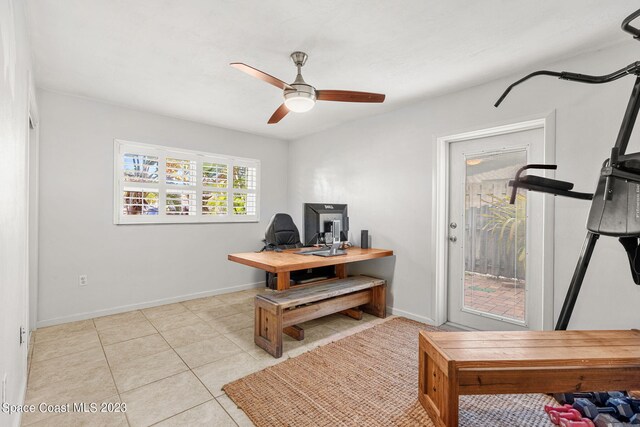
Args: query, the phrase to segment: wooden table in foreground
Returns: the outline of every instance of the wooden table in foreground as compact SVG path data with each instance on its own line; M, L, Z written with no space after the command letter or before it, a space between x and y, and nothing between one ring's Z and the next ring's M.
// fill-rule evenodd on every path
M347 278L346 264L354 262L367 260L385 257L393 255L393 251L389 250L372 248L368 249L364 249L357 247L352 247L347 249L347 254L333 257L325 257L310 255L302 255L294 253L305 249L292 249L279 252L272 251L237 253L228 255L228 259L235 262L264 270L273 273L277 273L277 290L284 290L290 288L290 272L312 268L327 266L336 266L336 273L338 278Z
M620 331L541 331L517 332L420 332L419 343L419 400L437 426L453 427L458 425L458 395L483 394L538 393L559 393L566 392L637 389L640 382L640 330L624 330Z

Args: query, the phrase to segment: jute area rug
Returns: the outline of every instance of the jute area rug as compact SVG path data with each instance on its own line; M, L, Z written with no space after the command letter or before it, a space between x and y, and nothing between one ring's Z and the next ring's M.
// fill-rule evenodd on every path
M439 330L404 318L394 318L369 329L326 345L240 379L225 386L224 390L258 427L277 426L368 426L435 426L418 401L418 330ZM528 426L535 427L552 426L542 407L555 401L542 393L528 395L462 396L460 402L460 426L490 426Z

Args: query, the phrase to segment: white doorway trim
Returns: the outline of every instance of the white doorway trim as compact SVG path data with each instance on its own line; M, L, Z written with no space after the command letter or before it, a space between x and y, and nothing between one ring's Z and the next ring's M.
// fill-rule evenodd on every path
M444 136L436 137L435 145L433 186L432 191L432 252L435 265L433 279L435 285L434 300L434 319L437 326L447 322L448 315L447 310L448 230L449 202L448 198L449 176L449 145L454 142L499 135L538 128L544 128L544 164L555 164L555 110L549 113L530 117L511 122ZM543 221L543 271L541 275L544 281L542 288L543 296L542 317L544 330L553 330L554 318L553 282L555 197L551 195L542 195L544 216ZM551 178L555 175L554 170L536 171L536 174Z
M39 117L35 89L31 72L29 76L28 119L27 123L26 176L26 203L27 225L27 270L26 274L28 286L28 307L27 332L36 330L39 286L39 150Z

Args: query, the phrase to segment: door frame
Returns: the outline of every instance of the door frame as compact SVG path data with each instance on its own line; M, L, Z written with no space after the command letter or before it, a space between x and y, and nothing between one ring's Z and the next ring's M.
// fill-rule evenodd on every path
M433 276L434 290L434 321L437 326L448 322L448 241L449 189L449 149L451 143L539 128L544 128L543 164L555 164L555 110L545 114L541 114L485 127L476 127L467 131L435 137L435 141L432 196L432 258L435 263ZM555 196L543 195L543 234L542 275L543 280L542 291L543 311L542 316L543 330L553 330L554 316L554 238ZM545 170L535 172L551 179L556 175L554 170Z
M39 172L40 152L39 129L39 114L36 99L36 90L33 81L33 74L29 72L29 84L27 114L26 145L26 219L27 223L26 244L26 277L28 285L27 299L28 313L25 326L27 342L30 342L30 333L36 329L39 288Z

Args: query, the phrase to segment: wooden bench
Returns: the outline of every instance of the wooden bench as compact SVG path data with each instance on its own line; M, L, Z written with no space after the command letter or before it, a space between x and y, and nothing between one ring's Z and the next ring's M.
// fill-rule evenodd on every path
M346 311L346 314L357 318L359 310L348 310L361 306L363 311L382 318L386 317L386 284L384 280L366 276L354 276L341 279L334 279L315 284L300 286L289 290L259 295L255 297L255 315L254 342L276 358L282 357L283 345L282 335L284 331L294 336L301 331L294 326L299 323L326 316L334 313Z
M516 332L419 332L419 400L437 426L453 427L458 425L458 395L483 394L556 393L588 391L637 389L640 382L640 331L636 330L618 331L540 331Z

